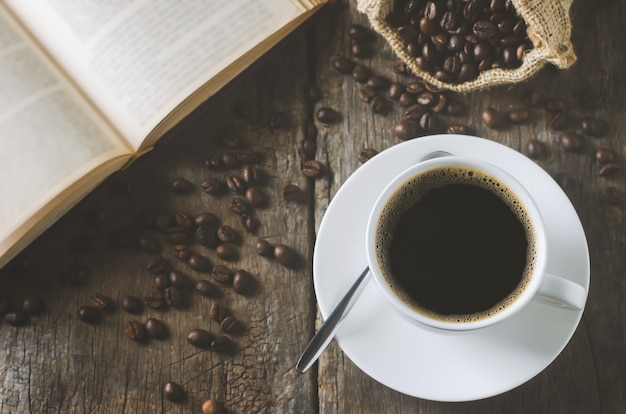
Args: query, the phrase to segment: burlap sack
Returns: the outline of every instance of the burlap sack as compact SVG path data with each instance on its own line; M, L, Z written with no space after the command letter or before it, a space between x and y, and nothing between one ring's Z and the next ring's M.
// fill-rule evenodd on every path
M498 85L515 83L528 79L541 69L546 62L552 63L557 67L563 69L568 68L577 60L570 40L571 30L571 23L569 15L569 9L573 0L510 0L518 13L526 22L528 35L534 46L525 54L521 66L515 69L492 69L480 73L478 77L465 83L453 84L441 82L431 74L420 70L414 60L407 51L404 42L387 23L385 17L393 8L394 0L357 0L357 6L359 11L367 15L373 29L384 37L398 57L402 59L415 75L438 87L459 92L464 92L492 87Z

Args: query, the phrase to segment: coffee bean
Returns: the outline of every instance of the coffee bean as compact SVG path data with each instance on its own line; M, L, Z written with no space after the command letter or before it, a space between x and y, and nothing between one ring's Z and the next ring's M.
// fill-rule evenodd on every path
M242 323L231 316L227 316L229 317L224 318L220 324L221 331L228 334L237 335L241 334L243 332L244 328Z
M143 310L143 305L142 301L138 298L134 296L125 296L122 300L122 308L127 312L133 314L140 314Z
M573 152L580 150L582 146L582 141L580 136L574 132L570 131L565 131L560 135L559 140L560 144L566 151Z
M218 234L217 236L216 228L212 225L203 225L196 228L194 233L195 239L198 243L202 245L213 249L216 248L219 243Z
M316 153L317 147L316 141L311 139L304 139L302 142L303 151L304 155L308 158L314 158Z
M202 272L210 271L212 266L210 260L205 257L198 254L192 253L188 261L189 266L193 269Z
M186 179L182 177L176 177L171 183L171 190L176 193L181 194L183 194L188 193L192 191L194 187L192 183Z
M147 335L145 327L143 323L139 321L135 320L131 320L126 322L125 329L125 333L128 338L134 341L139 342L143 342L147 339Z
M205 414L223 414L224 412L223 406L217 401L213 399L208 399L203 402L202 407L202 413Z
M314 103L318 101L322 98L322 93L320 89L317 85L313 84L306 86L305 93L305 97L308 102Z
M226 261L235 261L239 258L239 254L237 249L233 246L229 244L221 244L216 247L216 252L219 258Z
M226 190L226 185L222 181L214 177L210 177L203 180L201 184L202 190L208 194L217 195L222 193Z
M365 163L379 153L378 152L378 151L372 148L364 148L360 150L358 159L360 163Z
M208 225L206 226L216 225L220 222L219 221L218 217L214 214L210 212L202 212L195 216L193 221L195 226L199 226Z
M619 172L621 171L621 169L619 165L615 163L609 162L610 163L601 164L601 165L598 171L598 175L602 177L609 177L613 176Z
M246 231L247 232L251 234L256 234L257 230L260 225L260 223L257 218L249 214L246 213L241 215L241 221L243 226Z
M241 215L246 213L250 211L250 205L242 198L238 197L234 197L231 203L230 207L233 212L239 215Z
M355 64L350 59L343 57L339 57L341 58L338 58L333 61L333 65L334 69L343 74L351 74Z
M166 288L170 287L169 279L167 275L167 274L163 273L163 274L156 274L153 280L153 285L156 291L160 292L164 292Z
M374 53L371 47L363 42L358 41L356 40L352 40L351 45L351 51L353 56L360 58L369 58Z
M247 187L247 185L245 181L240 177L231 175L226 178L226 184L230 191L232 192L239 193L243 193Z
M481 114L481 118L484 124L488 127L492 129L499 129L503 128L506 124L505 120L502 114L495 109L490 107L483 109Z
M598 148L595 152L595 157L596 161L600 164L604 164L613 162L616 160L616 156L614 152L611 150L607 148Z
M435 115L430 112L426 112L419 118L419 126L423 131L428 132L435 131L439 129L439 124L438 119Z
M373 32L369 29L361 25L357 24L352 24L347 28L347 33L351 38L355 40L367 42L373 40L375 36Z
M229 338L225 336L218 336L211 342L211 349L216 352L220 353L229 354L234 353L236 349L235 343Z
M251 274L244 270L240 269L233 273L232 283L233 289L236 293L244 295L248 295L254 292L255 285L255 281Z
M160 255L153 255L150 259L147 265L146 264L146 269L152 274L159 274L168 271L170 266L168 261L164 257Z
M376 95L376 91L372 88L368 86L366 86L359 91L358 95L360 100L364 101L362 102L370 103L372 100Z
M355 64L352 70L352 76L354 80L360 83L364 83L368 80L371 75L371 70L365 66L360 64ZM325 122L323 121L320 120L320 122Z
M19 311L10 311L4 315L4 321L9 324L16 327L23 326L27 325L29 322L29 318L27 314Z
M163 392L164 396L171 402L177 403L182 402L185 398L185 391L181 386L173 382L169 382L164 385Z
M396 101L400 99L401 95L406 92L406 88L401 83L397 82L392 82L389 87L388 90L388 95L390 99L396 100Z
M189 242L191 238L190 228L187 228L176 225L177 226L172 226L167 229L164 234L165 239L170 243L175 245L180 244L184 244Z
M414 121L407 119L402 119L395 124L393 130L395 136L400 139L405 141L416 137L419 133L420 129L418 123Z
M207 280L198 280L195 285L196 292L203 296L208 297L215 297L219 295L219 292L217 288Z
M241 171L241 177L246 184L251 185L257 185L262 183L264 179L264 174L260 169L255 166L245 165Z
M340 121L341 117L339 113L335 110L331 108L327 107L320 107L316 112L316 119L320 122L326 124L334 124Z
M173 254L177 259L185 261L188 260L191 255L191 251L188 246L182 245L175 245L173 250Z
M371 101L370 105L373 113L378 114L382 114L386 112L387 108L387 103L385 99L381 96L377 95Z
M422 115L428 111L427 107L421 104L417 103L417 104L412 105L405 110L405 117L410 120L418 121L422 116Z
M95 309L101 311L107 311L112 309L113 305L111 299L104 295L99 293L95 293L90 296L90 306Z
M218 170L224 167L223 163L222 162L221 155L213 154L206 159L204 163L207 168L210 169L214 170Z
M187 335L187 341L195 347L202 348L210 348L212 342L214 338L212 334L207 331L203 329L196 328L191 330Z
M160 340L167 339L170 335L169 330L165 324L161 321L155 318L149 318L145 323L145 328L148 335L152 338Z
M239 239L238 234L231 226L225 225L221 225L217 230L217 236L221 242L226 243L236 243Z
M149 308L155 309L159 309L163 308L165 304L165 300L163 294L160 292L153 292L145 296L144 301L144 305Z
M526 144L526 152L530 158L537 159L544 157L546 152L546 145L541 142L535 139L530 139Z
M446 95L442 94L437 94L436 97L436 104L433 105L431 109L433 113L443 113L447 110L448 104L448 99Z
M373 75L368 79L366 83L367 87L368 87L374 90L381 90L388 87L389 83L390 83L388 79L385 77L378 75Z
M179 226L185 229L189 229L193 227L194 225L194 218L188 213L184 211L179 210L174 213L174 218L178 226Z
M221 323L223 319L227 317L228 316L228 312L222 305L215 303L213 303L210 308L209 313L211 320Z
M512 123L519 124L526 122L527 122L530 116L530 112L525 108L514 108L516 109L511 109L508 113L509 119Z
M95 324L99 323L101 318L99 312L95 309L91 307L85 306L81 306L78 311L78 318L82 321L91 324ZM5 319L6 321L6 316Z
M32 295L32 294L24 297L21 303L20 309L27 315L33 316L38 315L42 313L45 307L45 302L43 298L37 295Z
M274 257L274 246L271 245L267 240L263 239L259 239L256 243L256 251L258 255L265 257Z
M303 174L308 177L312 178L316 178L322 175L323 171L323 165L319 161L315 160L308 160L303 163L302 170Z
M469 126L462 124L457 123L453 123L448 126L447 131L448 133L453 134L472 135L473 131Z
M608 127L605 121L590 117L584 117L581 122L582 129L584 134L594 137L599 137L603 136L607 133Z
M274 248L274 256L277 262L286 267L290 268L294 268L298 267L300 263L300 259L298 254L294 250L288 246L284 244L277 244Z
M299 202L303 201L305 197L305 194L302 189L298 186L294 184L287 184L283 189L282 194L284 199L288 201L292 201Z
M245 192L244 196L249 205L253 207L258 208L265 206L267 201L267 197L265 193L258 187L254 186L247 189Z
M164 290L163 296L166 303L171 306L176 307L180 307L183 303L184 300L182 292L176 287L171 286Z
M218 265L209 273L212 279L220 283L229 284L232 278L231 270L226 267L222 265Z

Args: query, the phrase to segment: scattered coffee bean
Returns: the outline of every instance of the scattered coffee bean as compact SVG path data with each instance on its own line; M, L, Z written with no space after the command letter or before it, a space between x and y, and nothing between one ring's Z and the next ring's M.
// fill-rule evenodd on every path
M378 151L372 148L365 148L360 150L358 159L360 163L365 163L379 153L378 152Z
M388 90L388 97L391 99L396 101L400 99L401 95L406 92L406 90L405 86L398 82L392 82L389 87Z
M371 100L370 105L373 113L380 114L382 114L386 112L387 108L387 103L385 99L381 96L377 95Z
M218 235L214 226L212 225L204 225L196 227L194 234L195 239L199 244L213 249L216 248L219 243Z
M610 163L601 164L601 165L598 171L598 175L602 177L609 177L613 176L622 170L621 169L621 168L618 164L610 162Z
M195 285L196 292L203 296L208 297L215 297L219 295L219 292L217 288L207 280L198 280Z
M354 62L349 59L344 57L339 57L341 58L338 58L333 61L333 65L334 69L343 74L351 74L354 67Z
M400 139L404 141L417 137L419 133L420 129L418 123L414 121L407 119L402 119L395 124L393 130L395 136Z
M247 187L247 185L245 181L240 177L231 175L226 178L226 184L230 191L232 192L239 193L243 193Z
M407 108L415 104L416 102L416 96L413 94L407 92L403 92L398 99L399 104L404 107Z
M581 122L582 131L587 135L594 137L600 137L604 136L607 132L608 126L605 121L590 117L584 117Z
M215 303L213 303L210 308L209 313L210 318L214 321L221 323L222 320L228 316L228 312L222 305Z
M248 204L253 207L258 208L265 206L267 202L267 195L258 187L254 186L249 188L245 191L244 197Z
M104 295L99 293L95 293L90 296L90 306L95 309L101 311L106 311L111 310L113 306L111 299Z
M238 197L234 197L231 203L230 207L233 212L239 215L241 215L247 213L251 210L250 205L242 198Z
M355 64L352 70L352 76L354 80L360 83L365 83L370 78L371 74L371 70L365 66L360 64ZM319 121L322 122L324 121Z
M530 112L528 109L524 108L514 108L516 109L511 109L508 113L509 119L512 123L517 124L519 124L524 123L528 121L530 117Z
M316 153L317 148L317 144L315 140L309 139L304 139L302 142L302 146L304 155L308 158L314 158Z
M191 182L186 179L182 177L176 177L171 183L171 190L176 193L181 194L183 194L188 193L192 191L194 186Z
M170 266L168 261L164 257L160 255L153 255L146 266L146 268L149 272L153 274L157 274L162 273L168 271Z
M220 324L220 328L222 332L234 335L238 335L242 333L244 329L243 324L239 321L231 316L227 316L229 317L224 318Z
M255 285L255 281L251 274L244 270L240 269L233 273L232 283L233 289L236 293L243 295L248 295L254 292Z
M182 245L175 245L173 250L173 254L177 259L185 261L188 260L191 255L191 251L188 246Z
M226 243L235 243L240 239L237 233L231 226L225 225L221 225L217 230L217 236L221 242Z
M184 300L182 292L176 287L171 286L164 290L163 296L166 303L171 306L176 307L181 306Z
M221 194L225 191L226 187L223 181L212 177L210 177L203 180L201 184L202 190L208 194L217 195Z
M369 29L361 25L357 24L352 24L347 28L347 33L352 39L365 42L368 42L374 39L374 33Z
M447 131L448 133L453 134L471 135L473 134L473 130L468 126L463 124L457 123L453 123L448 126Z
M9 324L16 327L23 326L27 325L29 322L29 318L27 314L20 311L10 311L4 315L4 321ZM80 318L80 312L79 315Z
M559 140L561 145L566 151L571 152L579 151L582 146L582 140L580 136L574 132L570 131L566 131L560 135Z
M241 215L241 221L243 226L246 231L247 232L251 234L256 234L257 230L260 225L260 223L257 218L249 214L246 213Z
M189 229L193 227L194 225L194 218L187 212L179 210L174 213L174 218L176 222L177 225L185 229Z
M526 145L526 152L530 158L537 159L544 157L546 152L546 148L545 144L535 139L530 139Z
M410 120L417 121L428 111L428 108L421 104L417 103L416 104L409 106L405 111L405 117Z
M237 249L233 246L229 244L221 244L216 247L216 252L219 258L226 261L235 261L239 258L239 254Z
M237 156L234 152L224 152L226 153L222 153L221 157L222 163L225 167L231 169L235 169L240 167L240 163Z
M203 329L196 328L191 330L187 335L187 341L195 347L202 348L210 348L212 342L214 338L212 334L207 331Z
M184 244L190 242L191 237L190 228L181 227L176 225L177 226L172 226L167 229L164 234L165 239L170 243L175 245L180 244Z
M323 165L319 161L315 160L308 160L303 163L302 170L303 174L308 177L312 178L316 178L322 175L323 171Z
M156 274L153 280L153 285L156 291L160 292L164 292L166 288L170 287L169 277L164 273L160 274Z
M165 397L171 402L177 403L182 402L185 398L185 391L181 386L173 382L169 382L164 385L163 392Z
M207 158L204 163L205 165L208 169L217 170L223 168L223 165L222 160L220 155L214 154Z
M205 414L223 414L224 412L223 406L217 401L213 399L208 399L203 402L202 407L202 413Z
M149 308L155 309L159 309L163 308L165 304L165 300L162 293L160 292L153 292L149 294L144 298L144 305Z
M27 295L22 301L20 307L21 311L28 315L33 316L38 315L42 313L45 307L45 302L43 298L37 295Z
M387 88L390 83L388 79L386 77L378 75L373 75L368 79L366 83L367 87L371 88L374 90L382 90L386 88Z
M264 174L260 169L255 166L245 165L241 171L241 177L244 181L244 182L250 186L253 185L257 185L262 183L264 179Z
M194 221L194 225L197 227L205 225L208 226L213 226L219 224L219 220L217 216L214 214L210 212L203 212L195 216Z
M506 122L504 116L494 108L488 107L483 110L481 114L481 118L484 124L488 127L492 129L500 129L506 126Z
M137 297L128 295L122 299L122 308L127 312L133 314L140 314L143 310L143 304L141 300Z
M85 306L81 306L78 311L78 318L82 321L91 324L97 324L100 320L100 313L95 309L91 307Z
M274 246L271 245L267 240L263 239L259 239L256 243L256 251L258 255L265 257L274 257Z
M614 162L616 158L615 153L611 150L607 148L601 148L603 147L599 148L595 151L595 157L596 161L600 164L604 164Z
M192 253L188 261L189 266L193 269L197 271L203 272L210 271L212 267L211 263L208 258L198 254Z
M297 268L300 264L300 260L299 256L293 249L288 246L284 244L276 244L274 248L274 256L277 262L286 267L291 268Z
M283 189L282 194L284 199L288 201L300 202L304 200L305 194L303 190L298 186L294 184L287 184Z
M168 338L170 334L168 329L166 325L161 321L155 318L149 318L145 323L145 328L147 333L150 337L155 339L162 340Z
M335 110L331 108L327 107L320 107L316 112L316 119L320 122L326 124L333 124L338 122L341 118L340 114Z
M372 88L368 86L366 86L359 91L358 95L359 97L363 102L370 103L372 100L376 95L376 91Z
M236 349L235 343L229 338L225 336L218 336L211 342L211 349L216 352L220 353L229 354L234 353Z
M212 279L220 283L229 284L232 278L232 272L227 267L222 265L218 265L209 273Z
M135 320L131 320L126 322L125 329L125 333L128 338L134 341L139 342L143 342L147 339L147 335L145 327L143 323L139 321Z

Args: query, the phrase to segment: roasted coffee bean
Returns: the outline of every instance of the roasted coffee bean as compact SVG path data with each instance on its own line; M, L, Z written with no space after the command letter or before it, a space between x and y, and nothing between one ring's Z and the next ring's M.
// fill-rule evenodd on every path
M90 296L90 306L97 310L102 311L107 311L112 310L113 306L112 300L106 296L99 293L95 293Z
M608 186L605 190L604 196L608 203L614 205L620 205L624 204L625 198L623 193L617 187L613 186Z
M135 320L131 320L125 323L125 333L128 338L134 341L139 342L143 342L147 339L147 335L145 327L143 323L139 321Z
M433 113L443 113L446 111L448 104L448 98L443 94L437 94L436 97L436 102L432 107L431 109Z
M608 129L608 126L605 121L590 117L584 117L581 122L582 131L587 135L594 137L600 137L605 135Z
M242 333L244 329L243 324L239 321L231 316L227 316L229 317L224 318L220 324L220 328L222 332L234 335L238 335Z
M505 120L502 114L495 109L490 107L484 109L481 114L481 118L484 124L488 127L492 129L500 129L507 125L506 124Z
M234 261L238 260L239 256L238 250L233 246L229 244L221 244L216 247L216 252L219 258L226 261Z
M275 245L274 250L274 256L278 263L286 267L291 268L297 268L300 264L300 258L298 254L294 250L288 246L284 244L280 243Z
M226 184L230 191L233 192L238 193L242 193L246 190L247 186L246 182L244 181L242 177L230 175L226 179Z
M236 349L235 343L229 338L225 336L218 336L211 342L211 349L216 352L220 353L229 354L234 353Z
M92 324L96 324L100 322L101 317L99 311L91 307L85 306L79 307L78 314L78 319L86 323ZM6 315L5 318L6 321Z
M382 96L378 95L371 100L370 105L373 113L378 114L384 114L387 110L387 102Z
M219 295L219 292L217 288L207 280L198 280L195 285L196 292L203 296L208 297L215 297Z
M204 272L210 271L212 267L211 263L208 258L198 254L192 253L188 260L188 263L191 268L197 271Z
M144 298L144 305L149 308L156 309L160 309L164 307L165 303L165 299L162 293L157 291L149 294Z
M218 265L209 273L212 279L220 283L227 284L232 280L232 275L231 271L227 267L222 265Z
M322 175L323 171L323 165L319 161L315 160L308 160L303 163L302 170L303 174L308 177L312 178L316 178Z
M174 270L168 273L168 277L170 285L177 288L181 290L187 290L190 286L190 282L188 277L180 271Z
M185 261L188 260L191 255L191 251L188 246L182 245L175 245L173 250L173 254L177 259Z
M315 140L308 139L304 139L302 142L303 152L306 157L310 158L314 158L316 153L317 148L317 144Z
M221 403L213 399L208 399L203 402L202 407L202 413L205 414L222 414L224 413L224 409Z
M355 64L352 70L352 76L355 81L361 83L365 83L370 78L371 74L371 70L365 66L360 64ZM323 121L319 120L321 121L319 122L325 122Z
M256 164L260 163L263 159L263 153L255 150L242 150L236 153L237 165L230 168L239 168L239 165L249 165ZM273 122L276 122L275 117Z
M314 141L317 139L318 133L319 132L317 127L314 123L310 122L308 122L305 127L304 131L305 139Z
M368 79L366 83L367 87L368 87L374 90L381 90L388 87L389 83L389 80L385 77L378 75L373 75Z
M137 239L137 242L140 249L148 253L154 253L159 252L161 248L160 244L156 238L144 234L140 234Z
M267 196L258 186L254 186L249 188L245 191L244 197L248 204L253 207L258 208L264 207L267 202Z
M416 95L412 94L408 92L403 92L400 96L398 100L401 106L405 107L406 108L411 106L415 104L416 102Z
M317 85L313 84L306 86L305 93L305 97L308 102L314 103L318 101L322 98L322 94L321 90Z
M21 303L20 307L21 311L28 315L34 316L42 313L45 307L45 303L44 299L40 296L31 294L24 297Z
M251 274L244 270L240 269L233 273L232 282L233 289L236 293L244 295L249 295L254 291L255 285L255 281Z
M150 337L155 339L162 340L168 338L170 334L169 330L165 324L161 321L155 318L149 318L145 323L145 328L147 333Z
M181 227L181 226L176 225L168 228L164 233L164 238L170 243L175 245L188 243L190 240L190 228Z
M165 398L172 402L176 403L181 402L185 399L185 391L181 386L173 382L169 382L164 385L163 392Z
M349 59L344 57L339 57L341 58L338 58L333 61L333 65L334 69L343 74L351 74L354 67L354 62Z
M169 279L167 275L168 274L163 273L161 274L156 274L153 280L153 285L156 291L160 292L164 292L166 288L170 286Z
M207 168L210 169L216 170L220 169L224 167L222 161L221 156L216 154L214 154L207 158L204 163Z
M528 109L524 108L516 108L515 109L511 109L508 113L509 119L512 123L519 124L527 122L530 116L530 113Z
M221 323L223 319L227 317L229 313L228 312L223 306L217 303L213 303L210 308L209 313L211 320Z
M214 338L212 334L207 331L203 329L196 328L191 330L187 335L187 341L195 347L202 348L206 349L211 347L211 344Z
M230 226L226 225L221 225L217 230L217 236L221 242L226 243L236 243L239 239L238 233Z
M419 133L420 129L418 123L412 120L406 119L402 119L395 124L393 130L395 136L400 139L405 141L416 137Z
M212 225L216 225L220 222L219 221L218 217L214 214L210 212L202 212L195 216L194 220L194 224L195 226Z
M219 243L218 237L217 236L215 227L211 225L203 225L198 227L197 227L194 233L196 241L200 244L207 247L215 249Z
M360 92L358 94L360 100L364 101L362 102L370 103L372 100L376 95L376 91L372 88L368 86L367 86L358 91Z
M256 234L257 230L260 225L260 224L259 220L254 216L246 213L241 215L241 221L243 226L246 231L247 232L251 234Z
M259 239L256 243L256 251L258 255L265 257L274 257L274 246L271 245L267 240L263 239Z
M174 307L178 307L182 304L184 299L181 291L175 287L171 286L166 288L163 295L165 302L169 305Z
M538 159L544 157L546 152L546 148L545 144L535 139L530 139L526 144L526 152L530 158Z
M582 146L582 140L580 136L574 132L570 131L566 131L561 134L559 138L560 145L567 151L572 152L579 151Z
M185 229L189 229L193 227L194 225L194 218L188 213L184 211L179 210L174 213L174 218L178 226Z
M430 132L435 131L439 129L439 124L438 119L435 115L430 112L426 112L419 118L419 125L422 130L426 132Z
M225 183L219 179L212 177L210 177L203 180L201 184L202 190L208 194L215 195L221 194L225 191L226 187Z
M619 165L615 163L611 162L609 163L601 164L601 165L598 171L598 175L602 177L609 177L613 176L619 172L621 171L621 169Z
M146 268L149 272L153 274L159 274L168 271L170 267L169 263L163 256L159 255L153 255L146 266Z
M353 39L361 41L370 41L374 39L374 33L369 29L361 25L357 24L351 24L347 30L347 34Z
M401 83L397 82L392 82L389 87L388 90L388 94L389 98L398 101L402 94L406 92L406 88Z
M335 110L331 108L327 107L320 107L316 112L316 119L320 122L324 124L334 124L340 121L341 117L339 113Z
M264 174L260 169L255 166L245 165L241 171L241 177L246 184L251 185L257 185L262 183L264 179Z
M378 151L372 148L364 148L360 150L358 158L359 162L364 163L366 162L378 154Z
M472 135L473 131L469 126L462 124L456 123L455 123L448 125L447 132L451 134L455 134Z
M283 189L282 194L284 199L288 201L292 201L299 202L303 201L305 197L304 191L298 186L294 184L287 184Z
M567 123L567 113L564 109L560 111L555 111L548 114L547 123L548 128L555 130L560 130L564 129Z
M23 326L27 325L29 322L29 318L27 314L20 311L8 311L4 316L4 321L9 324L16 327ZM80 318L80 312L79 315Z
M228 151L229 152L226 152L222 153L221 157L223 166L230 169L235 169L240 167L240 162L238 157L236 153Z
M616 156L614 152L611 150L607 148L603 148L601 147L596 150L594 156L595 154L595 160L600 164L604 164L613 162L616 160Z
M193 191L194 186L193 185L190 181L182 177L178 177L174 179L173 179L171 183L171 190L176 193L181 194L185 194L190 192Z
M374 53L371 47L363 42L355 40L352 40L351 45L351 51L353 56L360 58L369 58Z
M133 314L138 314L142 313L143 309L143 304L141 300L137 297L128 295L122 299L122 308L127 312Z
M241 215L250 211L250 206L244 199L239 197L235 197L232 201L230 207L233 212L239 215Z

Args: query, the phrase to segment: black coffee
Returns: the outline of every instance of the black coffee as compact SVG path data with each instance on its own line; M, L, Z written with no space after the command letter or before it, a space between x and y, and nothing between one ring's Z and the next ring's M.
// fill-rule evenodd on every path
M377 260L397 295L405 302L419 311L441 320L465 322L481 319L507 307L524 288L532 270L534 257L534 245L531 223L525 210L515 195L497 179L474 169L462 167L446 167L433 169L408 182L393 195L383 210L376 232Z

